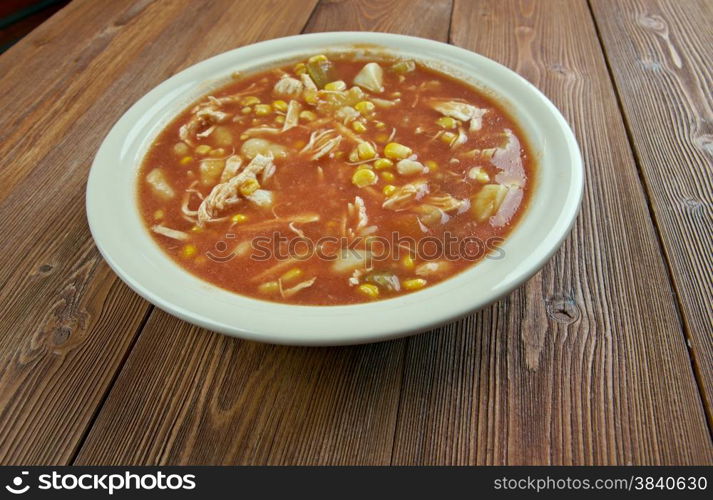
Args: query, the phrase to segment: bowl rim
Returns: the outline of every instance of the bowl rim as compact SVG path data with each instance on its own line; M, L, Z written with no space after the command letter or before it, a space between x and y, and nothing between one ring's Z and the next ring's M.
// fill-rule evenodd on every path
M160 83L129 108L115 124L100 146L91 168L86 189L86 209L90 230L101 255L118 276L135 292L164 311L198 326L221 333L255 341L294 345L345 345L382 341L426 331L477 310L508 294L540 270L556 251L571 230L580 208L584 179L582 156L573 132L560 112L546 96L521 76L504 66L479 54L448 44L411 36L371 32L327 32L289 36L260 42L222 53L192 65ZM421 291L391 299L362 304L329 306L307 306L275 303L249 298L209 284L185 271L164 254L164 261L130 255L117 232L126 228L111 226L110 214L117 215L112 202L118 202L121 208L119 221L126 224L132 236L144 243L141 235L136 234L134 217L138 215L135 200L128 204L114 193L115 175L111 169L132 154L131 145L137 143L139 130L159 132L166 124L150 123L147 111L161 106L174 109L171 118L188 105L187 94L204 95L208 89L196 89L212 78L205 73L241 60L249 67L252 57L271 59L274 66L284 59L282 52L310 54L320 47L327 49L364 44L394 53L424 53L449 67L459 61L458 69L472 76L476 67L505 80L509 86L526 96L537 107L538 117L553 127L552 137L545 135L546 142L560 144L568 158L565 170L569 181L561 197L561 210L531 253L512 268L489 264L487 277L479 272L484 263L479 263L442 282ZM168 273L168 278L185 285L189 288L181 294L151 274L152 270ZM472 278L477 276L492 284L484 293L472 290ZM485 84L485 88L501 96L501 89ZM526 223L524 216L514 231ZM130 165L134 174L139 165ZM143 253L152 253L144 244ZM543 177L537 174L538 187ZM462 297L465 291L475 296ZM512 234L505 239L505 248Z

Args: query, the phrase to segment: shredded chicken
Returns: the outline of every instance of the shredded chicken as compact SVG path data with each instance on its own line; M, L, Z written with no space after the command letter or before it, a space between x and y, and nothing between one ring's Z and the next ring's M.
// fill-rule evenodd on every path
M264 156L258 154L240 173L227 181L220 183L213 187L210 193L202 202L198 210L198 226L201 227L213 219L217 213L227 207L239 203L241 199L239 195L239 187L247 180L251 178L256 180L256 176L273 163L272 157Z
M249 279L254 282L259 282L276 275L294 264L299 260L293 257L279 261L269 268L262 271L256 275Z
M285 116L285 121L282 128L282 132L286 131L298 125L299 119L299 114L301 110L301 105L298 101L294 100L290 100L288 106Z
M218 110L213 102L197 106L192 117L189 122L180 127L179 132L179 138L190 146L195 146L194 138L200 131L206 127L212 132L212 125L226 121L231 116L223 111Z
M308 214L303 214L285 217L277 217L273 219L264 220L256 223L240 226L240 231L257 231L266 229L274 226L278 226L283 224L296 223L304 224L314 222L318 222L321 217L317 214Z
M211 104L219 107L223 105L239 103L244 96L262 92L263 88L260 88L257 82L253 82L246 88L239 92L230 95L217 98L213 96L208 96L209 103L201 103L193 110L194 112L199 108Z
M396 105L401 101L400 99L390 100L380 98L372 97L371 100L375 105L384 108L390 108Z
M364 202L362 198L356 195L354 205L356 209L358 222L355 229L357 233L362 229L366 227L368 223L368 217L366 212L366 208Z
M304 86L302 82L294 78L285 75L276 83L273 89L274 94L279 97L283 97L292 99L299 98L302 93Z
M174 239L181 241L185 241L189 239L189 235L187 233L169 228L161 225L155 225L151 227L152 231L158 234Z
M336 257L331 268L335 272L341 274L352 272L356 269L361 268L367 268L371 260L371 254L368 250L350 249L344 249Z
M344 106L340 108L335 112L335 117L343 123L347 124L353 121L361 116L359 112L354 108L350 106Z
M432 108L444 115L466 122L470 121L469 127L470 131L478 131L482 126L482 119L487 110L466 103L453 100L432 100L430 104Z
M348 278L348 282L349 286L355 286L359 285L361 276L365 273L362 269L355 269L352 275Z
M309 154L312 160L317 160L328 154L331 155L334 150L338 147L341 142L342 138L334 129L321 129L313 132L310 136L310 140L299 152Z
M304 232L300 228L296 227L294 222L290 222L288 225L289 229L293 232L299 237L302 238L306 238L306 236Z
M312 79L307 73L303 73L301 76L302 83L304 88L304 90L317 91L318 89L317 85L316 85Z
M185 191L182 199L181 208L182 213L193 221L198 212L195 210L190 209L189 204L190 206L191 197L195 196L202 200L203 196L195 187L198 183L198 181L194 181Z
M258 127L252 127L245 130L240 135L251 137L262 135L278 135L282 130L277 128L264 126L260 126Z
M472 131L479 131L482 127L482 119L488 109L477 108L474 112L471 117L469 129Z
M196 134L196 137L203 138L210 136L215 129L215 125L211 126L205 130Z
M384 201L381 207L396 211L405 209L408 204L413 201L417 201L424 197L430 191L426 181L417 181L417 182L406 184L397 189L397 191Z
M301 282L294 286L288 289L283 289L282 280L278 280L279 287L282 298L288 298L293 296L303 289L310 287L315 283L316 277L312 278L312 279Z
M234 177L238 172L242 165L242 158L236 155L233 155L226 159L225 165L220 178L220 182L223 183Z
M465 132L462 127L458 127L458 135L451 141L449 145L451 149L455 149L466 142L467 142L468 138L467 134Z
M468 209L470 205L469 199L460 200L447 193L445 194L428 196L424 199L424 203L434 206L446 212L453 212L462 213Z
M448 271L450 267L450 263L446 261L433 261L424 263L416 267L415 272L416 275L426 277L438 275L444 273Z

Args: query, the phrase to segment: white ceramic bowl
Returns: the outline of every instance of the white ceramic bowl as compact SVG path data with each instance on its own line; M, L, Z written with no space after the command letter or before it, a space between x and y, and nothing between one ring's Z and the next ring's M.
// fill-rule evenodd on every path
M109 265L133 290L160 308L180 318L211 330L256 341L301 345L332 345L366 343L418 333L472 312L504 296L533 275L551 257L569 231L578 212L583 186L583 172L581 155L573 133L554 105L530 83L500 64L469 51L430 40L391 34L363 32L337 32L295 36L267 41L229 51L192 66L157 86L129 109L114 126L99 149L89 175L86 199L88 221L96 244ZM506 256L499 260L485 260L466 271L432 287L397 298L365 304L341 306L295 306L257 300L231 293L201 280L181 269L156 245L142 223L135 198L137 170L152 141L168 121L196 99L224 83L232 72L256 70L324 51L348 50L368 43L394 54L410 57L445 70L494 95L507 108L520 125L539 161L534 191L525 214L501 247Z

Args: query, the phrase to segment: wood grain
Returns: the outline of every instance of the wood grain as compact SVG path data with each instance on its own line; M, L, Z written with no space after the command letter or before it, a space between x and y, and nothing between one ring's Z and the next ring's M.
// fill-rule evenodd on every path
M405 341L332 349L279 347L235 340L190 327L170 316L156 310L144 329L77 458L76 464L122 463L143 464L386 464L390 463L402 375ZM445 40L448 33L450 6L447 2L403 1L323 2L314 12L306 30L383 29ZM410 9L410 24L402 23L397 16ZM418 20L431 15L427 28Z
M586 168L586 186L582 210L571 236L542 272L505 300L440 332L413 338L408 345L393 462L399 464L653 464L711 463L713 451L665 268L604 61L586 1L531 2L511 0L495 2L456 1L452 19L451 42L492 58L518 71L553 99L573 127L583 150Z
M659 172L683 140L686 158L705 169L691 143L708 151L708 115L694 112L710 78L695 46L706 34L678 34L699 26L670 7L638 4L631 8L654 19L643 23L657 34L633 33L628 44L612 49L615 31L638 29L628 17L600 23L605 3L593 5L622 97L626 86L674 94L679 135L664 134L664 122L635 105L671 112L667 103L622 99L629 123L639 119L647 132L631 133L646 185L642 187L587 1L448 1L364 0L316 1L212 2L130 0L105 3L76 0L0 58L3 91L0 95L0 211L6 235L1 242L0 283L0 463L66 463L89 464L526 464L713 463L713 450L675 302L678 291L695 357L705 356L706 313L706 269L684 272L680 264L706 265L703 242L685 254L677 237L699 226L708 207L687 203L683 215L663 204L681 201L648 177ZM497 60L521 73L554 100L572 125L582 146L587 172L583 209L572 234L545 269L512 295L477 314L416 338L366 346L323 349L270 346L226 338L189 325L149 306L128 290L108 269L93 246L84 219L83 189L92 155L113 122L148 89L187 65L241 44L299 32L306 24L306 31L353 29L401 32L453 42ZM632 62L613 63L616 50L624 56L638 51L679 58L682 68L661 72L661 81L639 81ZM701 192L683 163L675 163L672 174L693 200L708 201ZM652 205L677 287L672 289L645 194L652 193ZM665 20L670 44L664 44L656 15ZM662 135L663 145L647 137ZM700 359L696 366L711 371Z
M309 16L315 2L261 2L259 8L245 3L221 2L109 2L75 1L0 58L0 71L4 74L0 121L0 176L0 211L4 232L0 252L9 258L0 261L0 420L0 463L63 463L71 461L147 313L149 305L127 289L107 267L94 247L84 217L84 187L92 157L114 121L141 95L179 69L214 54L252 41L299 32ZM254 22L238 31L233 28L250 14Z
M621 101L636 154L671 270L685 323L688 341L709 413L709 424L713 427L713 287L713 159L713 65L713 31L711 27L713 3L704 0L615 2L596 0L592 6Z

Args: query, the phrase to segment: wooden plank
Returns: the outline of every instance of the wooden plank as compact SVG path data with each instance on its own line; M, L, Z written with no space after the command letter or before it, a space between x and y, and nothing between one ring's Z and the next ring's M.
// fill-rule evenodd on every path
M114 121L143 93L181 68L222 51L260 39L298 32L307 20L313 4L300 1L270 3L196 2L186 1L115 3L95 8L96 2L77 0L0 58L2 68L11 68L6 74L7 90L0 98L3 108L0 125L3 135L0 156L0 211L4 232L0 250L5 257L0 263L0 405L0 463L67 463L72 459L150 307L125 287L108 269L93 245L84 217L84 185L92 157ZM21 71L13 63L24 59L35 72ZM252 22L238 30L234 28L250 15ZM47 76L39 71L42 60L47 64ZM20 103L7 102L7 95L16 96Z
M701 0L672 1L648 0L629 2L593 1L592 7L621 100L640 169L642 173L678 295L694 365L708 410L709 423L713 427L713 309L713 215L713 108L711 97L713 86L713 32L711 25L713 2Z
M494 1L486 2L456 1L451 28L451 42L492 58L518 71L552 98L574 128L583 151L587 173L583 207L571 237L544 270L507 299L439 333L417 337L409 344L394 452L394 464L672 464L711 463L713 450L663 261L591 16L585 1Z
M389 464L401 381L401 369L405 344L404 340L364 346L335 348L292 348L259 344L223 337L190 326L157 310L144 329L77 458L76 464L124 463L135 464L191 464L206 463L246 464ZM308 23L308 31L348 29L384 29L445 40L448 33L450 2L402 1L381 2L322 2ZM431 16L427 27L420 21L425 15ZM408 17L397 17L409 10Z

